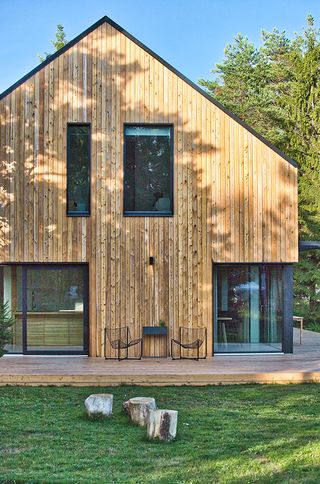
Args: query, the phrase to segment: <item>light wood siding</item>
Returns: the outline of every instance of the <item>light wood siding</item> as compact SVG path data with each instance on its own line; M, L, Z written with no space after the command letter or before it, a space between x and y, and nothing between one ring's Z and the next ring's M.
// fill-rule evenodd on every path
M88 262L90 290L90 355L103 355L103 329L105 324L113 326L129 324L134 337L140 337L142 326L163 319L169 326L171 335L176 335L179 325L208 326L208 350L212 349L212 262L297 262L297 170L285 160L148 53L111 25L104 23L1 100L1 189L1 237L0 262ZM174 216L170 218L144 217L123 217L123 126L125 122L174 123ZM91 123L92 143L91 216L87 218L66 217L66 128L68 122ZM160 346L150 341L145 351L157 355ZM155 266L149 266L149 256L155 256Z

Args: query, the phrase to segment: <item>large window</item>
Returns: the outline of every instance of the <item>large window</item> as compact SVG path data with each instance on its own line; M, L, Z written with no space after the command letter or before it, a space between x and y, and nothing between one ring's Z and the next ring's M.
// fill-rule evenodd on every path
M87 282L87 266L73 264L67 265L45 264L29 265L13 265L0 266L0 304L6 304L7 309L15 320L12 330L12 338L6 349L11 353L35 354L39 353L58 354L87 354L88 293Z
M90 126L83 124L69 124L67 134L67 215L72 216L88 216L90 212Z
M172 126L162 125L126 125L124 133L125 138L124 163L124 211L125 215L140 215L165 216L172 215L173 211L173 131Z
M284 274L282 266L272 265L243 265L225 265L217 266L215 273L216 297L215 340L214 348L216 352L282 352L284 315Z

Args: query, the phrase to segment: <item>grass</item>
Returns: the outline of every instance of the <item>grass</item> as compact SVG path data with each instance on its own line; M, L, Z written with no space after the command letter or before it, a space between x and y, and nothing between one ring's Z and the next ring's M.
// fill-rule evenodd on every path
M244 483L258 482L265 483L320 483L320 387L315 384L282 386L259 386L255 385L202 387L132 387L100 388L40 387L36 388L0 387L0 482L22 483L79 483L83 482L92 483L209 483L213 482ZM179 413L178 435L176 441L168 444L147 441L145 429L130 425L121 410L121 402L136 395L155 397L159 407L178 409ZM112 392L114 396L114 416L110 419L93 421L86 419L83 401L89 394L98 392Z

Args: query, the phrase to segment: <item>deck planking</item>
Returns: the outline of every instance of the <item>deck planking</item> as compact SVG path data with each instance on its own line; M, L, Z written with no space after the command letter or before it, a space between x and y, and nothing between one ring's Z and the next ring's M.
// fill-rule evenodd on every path
M173 361L169 359L148 359L125 361L105 360L101 358L79 357L8 356L0 359L0 385L51 385L60 386L64 385L79 386L117 386L122 384L148 386L185 385L193 385L197 386L223 384L262 383L282 384L312 382L320 382L320 334L305 330L303 335L304 345L299 345L299 331L295 330L295 338L294 353L290 355L277 354L271 355L223 355L198 361L186 360Z

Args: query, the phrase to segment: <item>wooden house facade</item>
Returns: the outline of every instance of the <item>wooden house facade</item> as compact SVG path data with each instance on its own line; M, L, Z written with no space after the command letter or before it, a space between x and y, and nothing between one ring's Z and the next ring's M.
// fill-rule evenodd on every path
M83 353L92 356L114 355L104 342L104 329L128 326L133 338L140 338L144 326L157 326L164 321L168 337L178 336L179 327L207 328L209 356L219 352L292 352L292 264L298 260L297 177L296 164L109 18L105 17L45 61L0 96L0 114L1 184L0 189L0 300L7 303L16 317L11 352L24 353ZM145 337L145 356L156 356L166 350L163 338Z

